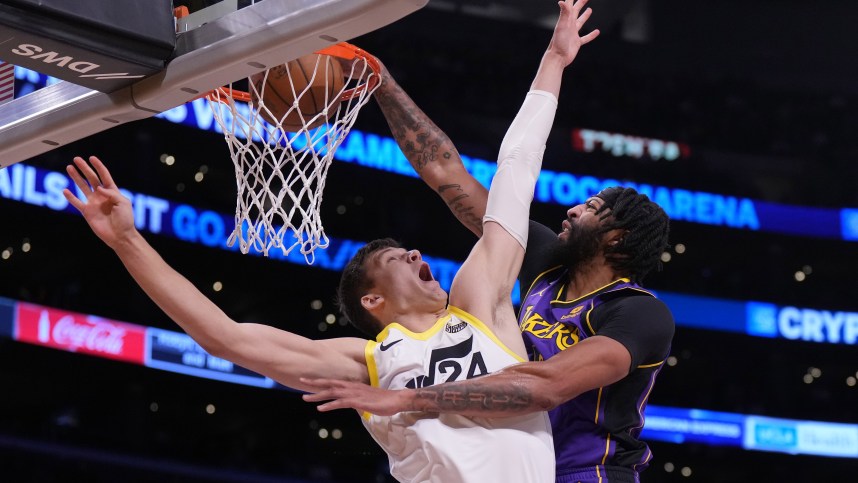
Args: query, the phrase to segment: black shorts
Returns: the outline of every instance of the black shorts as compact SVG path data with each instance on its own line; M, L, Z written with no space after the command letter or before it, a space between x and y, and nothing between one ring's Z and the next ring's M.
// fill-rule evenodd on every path
M575 470L561 474L557 473L556 480L557 483L640 483L639 477L638 473L629 469L620 467L610 467L598 466Z

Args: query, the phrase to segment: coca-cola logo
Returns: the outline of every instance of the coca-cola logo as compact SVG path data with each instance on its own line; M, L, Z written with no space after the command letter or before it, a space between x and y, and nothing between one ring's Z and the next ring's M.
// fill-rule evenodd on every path
M126 330L109 322L100 321L80 323L72 316L65 316L57 321L51 332L52 337L55 343L74 347L81 347L91 351L100 352L117 355L123 353L124 338Z
M146 331L144 327L85 314L74 313L33 304L19 303L17 309L17 315L15 339L24 342L58 348L141 364L145 363L146 340Z

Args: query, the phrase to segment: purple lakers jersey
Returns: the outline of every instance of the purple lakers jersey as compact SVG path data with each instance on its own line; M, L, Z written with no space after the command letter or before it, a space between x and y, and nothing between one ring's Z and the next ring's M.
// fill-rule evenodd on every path
M634 474L644 469L651 458L649 448L637 438L643 426L643 413L656 376L664 359L656 361L643 361L623 379L614 384L589 391L560 405L549 413L554 437L558 478L567 473L585 470L604 475L607 468ZM521 305L519 322L531 360L545 360L587 338L600 333L600 327L592 318L593 311L604 304L628 297L654 297L654 295L626 279L622 278L576 300L564 301L569 273L561 266L540 274L526 293ZM643 320L640 326L646 330Z

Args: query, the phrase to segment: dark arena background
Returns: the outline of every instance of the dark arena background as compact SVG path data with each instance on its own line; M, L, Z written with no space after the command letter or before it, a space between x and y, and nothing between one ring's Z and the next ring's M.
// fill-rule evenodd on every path
M567 71L531 217L559 229L566 209L609 179L633 184L659 202L671 216L671 248L663 254L664 268L645 282L669 304L678 323L671 354L650 398L644 435L655 454L643 482L854 482L858 462L858 295L854 282L858 258L858 68L855 57L858 4L849 0L793 1L592 0L594 26L603 31ZM227 147L200 100L159 116L118 126L0 171L0 482L387 482L387 460L352 410L320 414L297 394L222 361L210 360L177 334L179 329L135 285L111 250L104 246L58 193L56 177L75 155L99 155L120 184L150 210L139 228L165 259L238 321L268 323L315 339L359 335L339 316L333 301L340 268L363 242L389 235L427 255L437 279L448 280L475 240L404 162L376 103L367 104L329 171L321 215L332 244L308 267L301 256L265 258L225 249L225 228L212 221L234 212L235 181ZM554 0L431 0L426 8L352 42L378 56L426 113L449 134L477 177L488 182L500 142L529 86L558 11ZM122 350L71 352L38 329L51 321L85 319L86 314L130 324ZM45 85L47 76L18 70L15 91L19 97ZM188 2L192 11L210 2Z

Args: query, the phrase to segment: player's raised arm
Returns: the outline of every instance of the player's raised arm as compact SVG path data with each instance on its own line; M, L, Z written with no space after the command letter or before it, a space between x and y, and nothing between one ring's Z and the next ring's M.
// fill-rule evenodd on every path
M398 144L413 168L428 186L438 193L461 223L478 236L482 236L482 220L485 213L488 194L488 190L466 171L456 147L448 137L416 104L395 80L386 68L382 66L382 83L374 95Z
M576 3L567 0L560 2L560 15L551 40L544 54L530 91L505 136L499 151L497 172L492 181L484 222L484 235L476 245L454 281L450 294L450 302L487 321L497 317L499 304L511 306L510 293L520 270L528 235L530 206L541 165L546 142L553 123L563 71L574 60L581 46L597 36L598 30L582 37L578 33L590 15L590 8L580 13L587 0L580 0ZM494 320L500 324L508 321Z
M427 185L439 194L459 221L478 236L482 236L483 230L482 222L487 204L488 192L464 167L457 149L449 138L416 104L382 64L382 84L374 95L399 146L414 169ZM576 28L571 39L555 36L553 40L557 41L557 53L569 64L577 53L580 46L594 39L599 33L598 29L579 37ZM554 80L544 75L546 84L534 82L532 89L550 92L557 96L559 89L559 79ZM583 2L578 8L573 18L579 30L590 14L589 9L579 16ZM550 60L544 58L540 70L557 68ZM570 4L567 10L574 8Z
M169 266L135 228L131 202L121 194L104 164L96 157L89 157L91 165L78 156L67 170L82 194L82 200L66 189L63 194L73 206L80 211L96 235L114 250L133 278L147 294L164 312L209 353L269 377L287 386L302 389L299 377L334 377L357 381L369 381L363 355L365 341L358 339L337 339L315 341L266 325L236 323L184 277Z

